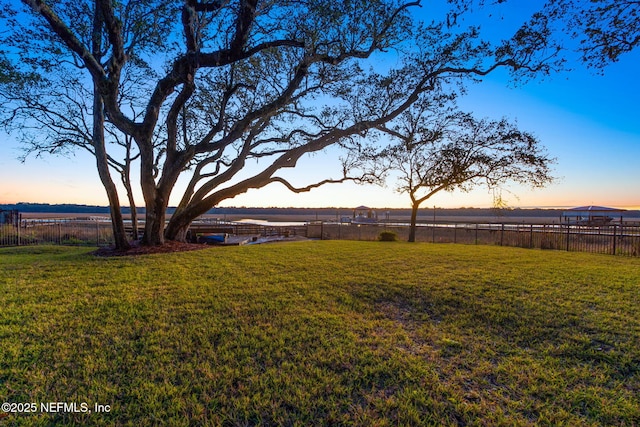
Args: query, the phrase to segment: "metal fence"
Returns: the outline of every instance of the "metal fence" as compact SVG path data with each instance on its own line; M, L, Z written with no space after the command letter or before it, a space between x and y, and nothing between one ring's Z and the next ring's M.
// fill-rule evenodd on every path
M416 241L421 242L475 244L519 247L636 256L640 256L640 224L619 224L596 227L570 224L519 224L497 223L441 223L439 224L420 224L416 229ZM308 236L326 239L377 240L383 231L396 233L398 240L407 240L409 236L409 227L404 224L359 224L337 224L326 223L309 225Z
M56 219L31 219L19 221L18 225L8 224L0 225L0 246L22 246L48 244L66 245L104 246L113 244L113 234L110 222L100 221Z
M633 256L640 256L640 224L617 224L597 227L566 224L520 224L498 223L439 223L435 224L420 224L416 230L416 241L421 242L474 244L508 246ZM18 226L11 224L0 225L0 246L16 246L46 244L100 246L113 244L111 224L105 221L77 220L33 220L21 220ZM383 231L396 233L398 240L408 240L409 228L407 224L346 224L322 222L294 226L260 225L229 223L210 225L194 224L192 228L193 233L222 231L238 235L271 235L304 236L309 238L355 240L377 240Z

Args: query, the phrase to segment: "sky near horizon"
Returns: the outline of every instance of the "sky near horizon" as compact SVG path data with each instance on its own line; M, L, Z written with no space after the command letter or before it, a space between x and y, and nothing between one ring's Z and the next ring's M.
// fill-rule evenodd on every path
M513 185L503 187L502 196L511 207L565 207L585 205L599 205L626 208L640 208L640 80L636 75L640 62L640 52L635 51L622 57L618 63L610 64L601 75L576 64L573 71L553 75L543 80L535 80L514 88L508 87L505 73L493 73L481 83L470 86L467 95L458 101L462 110L472 112L478 117L500 118L504 116L517 122L520 128L536 135L552 157L558 159L553 171L558 180L546 188L533 190ZM22 153L14 137L1 133L0 138L0 204L21 202L102 205L108 204L91 155L78 151L71 157L44 156L40 158L30 156L23 164L17 159ZM410 206L408 195L394 192L394 185L391 180L387 187L334 184L315 189L308 193L294 194L278 183L226 200L221 206L284 207L346 207L366 205L378 208L406 208ZM338 159L331 149L303 160L288 174L301 185L341 174ZM468 193L441 193L426 202L423 207L491 207L493 194L484 187ZM170 205L176 205L180 195L175 193ZM126 198L123 189L120 197L124 205ZM138 195L137 204L143 205L142 197Z

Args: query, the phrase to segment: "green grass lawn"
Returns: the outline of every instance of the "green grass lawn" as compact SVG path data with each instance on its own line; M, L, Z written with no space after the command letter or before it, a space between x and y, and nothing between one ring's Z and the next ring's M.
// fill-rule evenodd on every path
M0 413L0 425L18 425L319 425L398 426L409 425L640 425L640 259L600 255L479 246L335 241L308 242L209 249L184 253L117 258L95 258L82 248L54 247L0 249L0 402L38 404L33 414ZM48 402L83 403L109 405L109 413L42 412L40 404Z

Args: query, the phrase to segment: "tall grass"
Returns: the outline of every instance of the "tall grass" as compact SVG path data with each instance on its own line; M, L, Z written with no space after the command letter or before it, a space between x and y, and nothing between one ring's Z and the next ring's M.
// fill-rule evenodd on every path
M10 248L0 250L0 400L8 402L70 402L110 405L110 412L9 414L0 420L0 425L358 425L640 425L640 260L597 255L479 246L439 245L374 242L324 241L211 249L187 253L104 259L92 257L86 249L62 247Z

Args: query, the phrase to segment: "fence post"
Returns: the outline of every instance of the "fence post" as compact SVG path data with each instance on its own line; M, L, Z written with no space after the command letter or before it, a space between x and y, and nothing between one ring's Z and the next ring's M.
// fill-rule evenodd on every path
M96 224L96 246L99 246L99 221L96 220L95 222Z
M475 243L477 246L478 242L478 223L476 223L475 226Z
M17 230L17 246L20 246L21 244L21 234L22 220L19 220Z
M612 255L615 255L616 253L616 246L617 230L617 226L615 223L613 226L613 238L612 251Z
M454 223L454 244L457 243L457 223Z
M530 227L530 238L529 247L530 249L533 248L533 224L531 224Z
M566 243L566 251L569 251L570 249L570 224L567 223Z
M503 246L504 234L505 225L503 222L501 225L501 231L500 242L500 246Z

